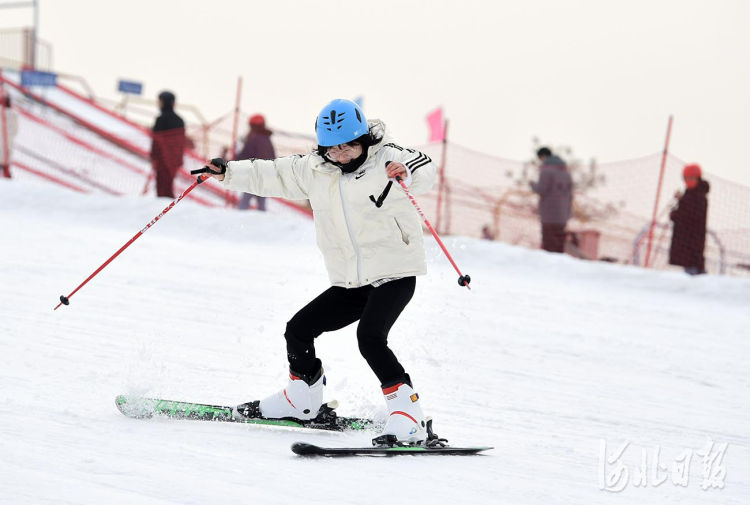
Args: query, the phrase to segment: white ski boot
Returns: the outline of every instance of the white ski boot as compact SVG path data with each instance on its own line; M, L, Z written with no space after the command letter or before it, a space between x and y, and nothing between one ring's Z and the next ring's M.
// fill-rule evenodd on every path
M282 390L260 401L259 407L262 417L269 418L293 418L303 420L315 419L323 403L323 391L326 381L322 367L313 377L307 377L302 374L298 374L290 370L288 386Z
M408 383L400 383L382 390L385 397L389 415L388 419L381 435L373 440L373 445L394 445L417 444L426 440L427 436L425 419L419 401L419 396Z

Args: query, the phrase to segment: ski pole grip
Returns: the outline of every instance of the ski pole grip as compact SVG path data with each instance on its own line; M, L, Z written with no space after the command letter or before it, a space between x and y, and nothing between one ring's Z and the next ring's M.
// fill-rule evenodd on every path
M218 172L208 167L210 165L206 165L200 169L192 170L189 172L193 175L208 173L210 174L219 175L225 174L227 169L227 162L222 158L215 158L210 161L210 164L221 169Z

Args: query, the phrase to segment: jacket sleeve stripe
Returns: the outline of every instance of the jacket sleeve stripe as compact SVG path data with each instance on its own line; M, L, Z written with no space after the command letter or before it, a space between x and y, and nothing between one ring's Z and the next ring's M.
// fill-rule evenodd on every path
M422 162L412 167L410 167L410 169L412 173L416 171L417 169L430 163L432 161L428 158Z
M406 163L406 166L412 169L416 166L422 166L425 162L427 163L431 162L431 159L426 155L420 152L418 157L411 160Z
M422 160L423 159L426 157L421 153L417 153L419 154L415 157L409 160L404 164L409 165L410 165Z

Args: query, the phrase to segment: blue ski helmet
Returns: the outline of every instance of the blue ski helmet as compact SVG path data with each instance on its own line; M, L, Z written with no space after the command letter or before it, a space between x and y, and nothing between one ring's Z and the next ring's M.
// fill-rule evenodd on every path
M318 115L315 126L318 145L328 147L346 143L354 140L369 132L367 121L361 109L355 102L345 99L335 99L325 106Z

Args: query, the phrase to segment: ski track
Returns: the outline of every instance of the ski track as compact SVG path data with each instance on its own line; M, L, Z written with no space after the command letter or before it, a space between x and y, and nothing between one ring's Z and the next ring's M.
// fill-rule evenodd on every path
M0 224L3 228L0 316L0 503L108 504L305 503L609 503L746 504L750 498L750 382L746 371L750 369L750 279L713 277L689 278L678 271L660 272L590 262L466 238L444 237L461 268L473 276L472 292L457 287L456 275L430 236L426 236L429 275L418 280L416 295L391 332L390 343L410 373L438 433L457 445L493 445L485 456L306 459L291 454L290 444L301 440L323 445L369 445L370 433L315 433L230 424L127 419L116 410L113 399L119 392L230 405L262 397L286 384L284 333L285 321L329 284L310 222L279 210L263 214L204 208L184 200L71 299L71 306L52 311L60 294L67 294L166 206L166 200L80 195L24 181L0 181ZM328 377L327 397L340 400L340 413L384 419L385 409L377 382L358 353L353 327L322 336L316 344ZM632 480L643 449L661 448L661 462L669 467L682 450L703 448L708 437L727 444L725 489L701 490L701 461L693 455L688 486L633 487ZM630 466L631 482L620 494L598 489L600 440L606 440L609 451L628 440L631 445L622 460Z

